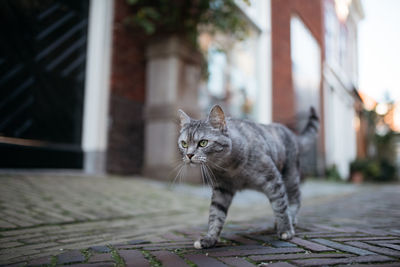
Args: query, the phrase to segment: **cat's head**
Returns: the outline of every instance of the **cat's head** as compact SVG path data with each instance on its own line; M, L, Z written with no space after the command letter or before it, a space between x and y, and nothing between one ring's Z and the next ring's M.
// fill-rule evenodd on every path
M232 145L227 126L224 113L220 106L216 105L211 110L206 120L195 120L189 117L186 113L179 109L180 124L181 128L178 140L178 147L183 157L182 158L185 163L192 163L196 164L207 163L219 162L224 157L230 153Z

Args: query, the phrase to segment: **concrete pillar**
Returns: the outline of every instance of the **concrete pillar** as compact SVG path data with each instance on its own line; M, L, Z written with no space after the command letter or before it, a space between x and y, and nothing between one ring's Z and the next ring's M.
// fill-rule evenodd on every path
M84 171L87 173L105 173L105 159L107 143L108 110L109 94L109 86L111 58L113 7L113 1L103 0L91 0L90 5L88 33L86 72L83 119L82 146L84 153Z
M179 38L175 36L165 39L154 41L148 47L146 53L147 60L146 75L145 131L145 158L144 175L153 178L165 180L171 179L176 175L171 172L180 159L177 146L177 140L179 128L179 122L177 114L177 110L181 108L190 115L198 118L200 112L198 102L198 91L201 79L201 66L203 62L201 54L196 50L192 48ZM189 180L197 179L193 177L188 177Z

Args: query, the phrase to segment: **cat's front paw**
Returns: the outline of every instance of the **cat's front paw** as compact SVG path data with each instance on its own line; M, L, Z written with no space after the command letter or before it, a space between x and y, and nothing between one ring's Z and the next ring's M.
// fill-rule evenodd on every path
M197 249L202 249L214 247L217 242L217 239L215 238L210 237L206 236L206 237L200 239L194 242L194 247Z
M295 232L293 227L291 224L277 223L276 224L276 229L278 236L281 240L288 240L292 239L295 235Z
M284 231L286 232L279 233L279 238L282 240L289 240L293 238L295 234L294 231Z

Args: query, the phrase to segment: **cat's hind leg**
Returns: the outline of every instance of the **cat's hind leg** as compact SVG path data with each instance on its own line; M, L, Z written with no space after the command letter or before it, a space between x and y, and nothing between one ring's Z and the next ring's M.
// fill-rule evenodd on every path
M289 203L285 185L283 180L281 174L270 159L268 162L267 172L262 176L263 182L261 186L262 191L266 194L271 204L272 209L273 209L276 221L276 227L277 233L280 239L287 240L293 238L295 233L292 222L292 217L289 210Z
M301 195L299 183L295 185L291 185L293 186L288 189L287 188L288 194L289 205L289 209L292 219L293 225L296 226L298 222L298 220L297 218L298 212L301 206Z
M218 240L224 224L230 204L235 193L228 189L220 187L213 188L212 199L209 214L208 231L206 235L198 240L194 244L195 249L209 248L215 246Z
M301 205L300 179L300 174L298 169L294 165L292 168L288 168L283 174L283 180L285 184L286 190L288 197L289 206L289 210L292 220L294 226L297 225L297 215Z

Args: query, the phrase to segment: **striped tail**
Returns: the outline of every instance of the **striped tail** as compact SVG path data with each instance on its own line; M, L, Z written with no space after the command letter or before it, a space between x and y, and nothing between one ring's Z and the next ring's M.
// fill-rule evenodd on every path
M305 128L302 132L299 137L299 143L301 152L305 152L310 149L312 145L317 137L319 128L319 119L314 108L312 106L310 109L310 115L307 124Z

